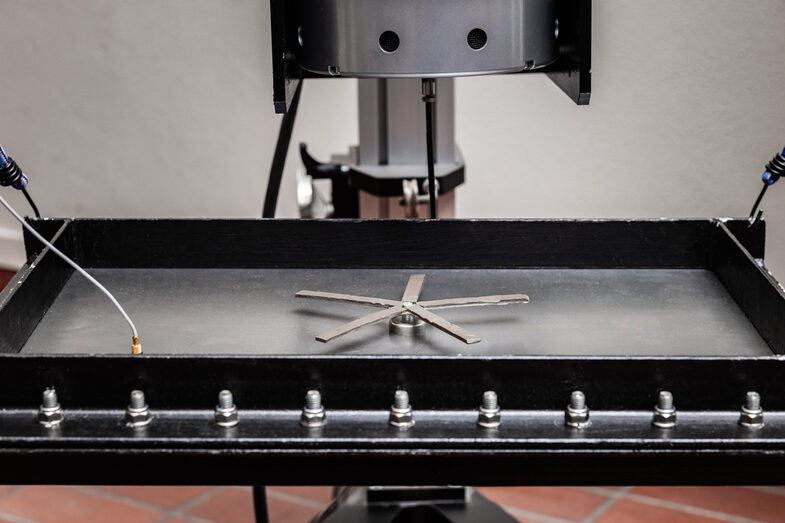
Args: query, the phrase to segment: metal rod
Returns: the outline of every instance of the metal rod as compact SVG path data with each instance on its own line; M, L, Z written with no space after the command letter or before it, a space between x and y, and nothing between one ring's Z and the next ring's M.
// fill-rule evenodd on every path
M425 102L426 122L427 157L428 175L428 189L430 209L430 218L433 219L437 218L436 196L435 167L435 145L434 130L436 91L436 84L435 79L423 79L422 83L423 101Z
M303 80L299 80L292 100L288 111L285 113L281 122L278 138L270 171L262 215L263 218L274 218L275 214L280 187L290 142L297 113Z

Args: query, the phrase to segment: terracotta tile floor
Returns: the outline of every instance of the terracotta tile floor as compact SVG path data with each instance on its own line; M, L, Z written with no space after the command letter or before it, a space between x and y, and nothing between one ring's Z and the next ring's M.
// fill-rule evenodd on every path
M479 489L488 497L501 505L521 522L561 523L578 522L706 523L711 522L751 523L756 522L785 523L785 487L503 487ZM72 522L153 523L234 523L253 522L251 490L247 487L164 487L0 486L0 523L68 523ZM269 487L268 492L269 512L273 523L306 523L328 506L331 496L331 487ZM12 275L0 270L0 290Z
M735 522L740 523L767 522L785 522L785 487L648 487L644 488L588 487L501 487L480 489L484 494L498 502L519 521L548 523L591 522L611 523L622 522L667 523ZM0 523L61 523L84 522L141 523L254 523L251 492L249 487L115 487L77 486L0 486ZM268 487L268 504L272 523L306 523L328 506L332 487Z

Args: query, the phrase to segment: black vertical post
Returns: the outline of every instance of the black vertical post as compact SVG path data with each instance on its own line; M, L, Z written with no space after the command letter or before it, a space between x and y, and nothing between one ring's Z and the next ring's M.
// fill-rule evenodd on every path
M255 518L256 523L270 523L266 499L266 491L265 486L252 486L253 494L253 499Z

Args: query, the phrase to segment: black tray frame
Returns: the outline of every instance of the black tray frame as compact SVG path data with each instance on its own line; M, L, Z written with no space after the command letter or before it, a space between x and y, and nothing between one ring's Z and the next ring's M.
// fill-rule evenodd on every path
M783 484L785 476L785 293L761 264L765 246L765 222L751 228L746 220L443 220L439 221L159 220L44 219L30 222L55 241L56 245L87 267L177 267L642 268L712 269L773 351L768 357L460 357L366 356L27 355L20 350L73 271L30 236L26 237L29 261L0 295L0 460L0 481L11 483L195 484L729 484ZM417 425L408 432L387 427L385 410L395 388L404 386L415 400ZM474 427L476 398L486 389L497 390L503 399L505 422L496 432ZM156 418L148 430L130 430L121 420L130 389L145 389ZM321 431L299 427L299 413L305 389L320 388L328 409L328 425ZM593 425L584 431L564 427L561 416L571 390L585 390L593 410ZM218 389L231 388L241 409L241 425L229 431L212 425L212 409ZM675 392L680 422L674 430L656 429L649 424L654 396L663 388ZM42 388L55 385L67 418L60 429L45 429L35 422ZM767 424L760 430L737 426L739 406L747 390L758 390L764 399Z

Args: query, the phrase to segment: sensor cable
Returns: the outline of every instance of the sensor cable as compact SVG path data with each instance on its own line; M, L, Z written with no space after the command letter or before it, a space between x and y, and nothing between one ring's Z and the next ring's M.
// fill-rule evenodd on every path
M115 297L100 283L77 264L64 254L40 234L18 214L14 208L0 195L0 202L28 232L49 248L53 252L64 261L72 267L107 296L123 317L129 326L132 332L132 354L141 354L142 350L137 330L132 320Z

